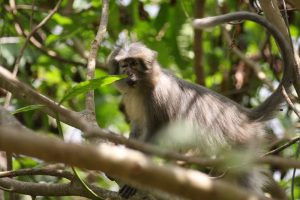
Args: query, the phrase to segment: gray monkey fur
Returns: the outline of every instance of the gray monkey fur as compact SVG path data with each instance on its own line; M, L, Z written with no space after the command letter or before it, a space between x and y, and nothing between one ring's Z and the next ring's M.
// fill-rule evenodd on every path
M148 48L143 44L138 42L126 44L118 47L113 51L109 58L108 65L111 74L127 74L129 77L116 82L116 86L123 96L123 103L131 124L131 130L130 137L138 140L155 144L159 144L163 138L166 140L173 140L172 135L162 136L162 130L172 123L187 122L194 130L189 141L194 141L194 145L189 143L186 147L180 145L172 148L180 151L186 148L194 148L207 155L212 156L211 154L217 155L225 149L229 148L246 148L254 144L256 148L260 148L264 140L266 134L264 122L272 118L277 111L284 100L284 98L281 92L282 88L288 89L291 84L291 70L293 63L289 54L291 52L280 33L265 20L261 17L252 13L240 12L240 15L233 13L230 17L226 16L216 24L225 23L237 19L242 16L242 19L248 19L260 23L268 29L274 37L281 50L285 67L283 78L277 90L258 107L251 109L246 108L229 99L228 98L206 88L183 80L174 76L168 72L162 69L156 59L156 52ZM261 169L253 168L236 180L238 184L256 193L263 193L262 189L268 181Z

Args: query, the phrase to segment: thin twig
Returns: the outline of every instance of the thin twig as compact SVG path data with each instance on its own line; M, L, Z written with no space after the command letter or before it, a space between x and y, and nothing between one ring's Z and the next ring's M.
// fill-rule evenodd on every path
M33 36L30 39L30 43L42 53L49 57L61 62L72 65L85 67L87 63L75 61L64 58L57 52L53 50L47 48L41 43ZM5 6L5 8L7 11L12 13L15 24L16 30L18 34L23 36L27 38L28 34L23 28L16 15L16 10L13 9L7 6ZM97 62L97 68L101 69L105 71L107 70L107 69L103 63Z
M13 156L11 152L7 151L6 152L6 156L7 170L12 170L13 168ZM11 200L15 200L16 198L16 194L12 192L11 191L8 195L8 199ZM6 191L8 191L7 189Z
M55 197L62 196L81 196L86 198L93 199L90 193L86 192L84 188L82 188L80 184L76 182L76 184L70 183L61 183L57 184L53 183L52 184L46 183L35 183L16 180L9 178L0 178L0 189L10 192L14 192L34 196L57 196ZM102 195L107 199L114 200L120 200L117 192L115 192L103 189L103 188L92 185L88 184L97 194ZM133 198L136 200L139 198Z
M290 141L283 145L275 149L264 154L263 157L278 153L282 151L288 147L294 144L300 140L300 136L297 137L294 138L293 137Z
M291 186L291 196L292 200L296 199L294 197L295 178L296 174L296 169L298 168L294 167L292 175ZM295 157L297 158L295 159L298 159L300 151L300 141L298 141L298 143Z
M6 171L0 172L0 178L8 177L12 177L28 175L43 175L54 176L68 179L69 180L73 180L74 176L70 172L61 170L53 169L42 168L38 169L34 168L30 168L28 169L21 169L13 171Z
M33 21L34 9L35 4L35 0L32 1L31 11L30 22L30 27L29 25L30 28L28 29L32 30Z
M261 70L257 63L256 63L248 58L235 46L233 46L232 49L233 52L241 59L250 67L252 68L255 73L255 74L259 80L260 79L264 84L266 84L270 90L274 91L274 88L271 81L268 79L267 78L266 74ZM224 37L228 44L231 44L232 40L230 37L228 32L224 26L222 26L222 32L224 36Z
M16 77L19 67L19 65L21 58L23 55L29 39L27 38L24 44L19 53L18 57L16 58L15 65L13 71L13 76ZM12 170L13 168L13 158L11 153L10 152L6 152L7 168L7 170ZM6 95L4 105L4 107L8 107L9 106L12 95L9 91ZM30 18L30 30L32 26L33 14L34 13L33 8L32 11ZM14 193L10 193L9 195L9 199L11 200L15 199L15 197ZM15 2L14 2L11 7L14 8L15 8ZM32 2L32 8L34 7L34 0Z
M87 80L91 80L94 76L95 69L96 63L97 51L98 53L99 46L103 39L107 29L108 18L109 10L109 0L103 0L102 3L102 11L101 18L98 30L95 38L92 42L90 51L88 59L87 70ZM89 91L86 95L86 110L93 115L95 115L95 108L94 95L94 91Z
M51 18L57 11L62 1L63 0L58 0L57 4L56 5L44 19L31 31L29 35L27 35L25 42L21 48L19 54L16 59L13 71L13 75L15 78L18 72L20 61L29 42L31 37L35 34L38 29L39 29L48 22ZM9 106L12 94L10 93L9 92L6 96L4 105L5 107ZM11 3L11 8L14 9L15 9L15 3L14 1L9 1L14 3Z
M285 99L288 104L299 118L300 118L300 114L298 110L294 105L288 95L285 88L283 86L282 88L282 93Z

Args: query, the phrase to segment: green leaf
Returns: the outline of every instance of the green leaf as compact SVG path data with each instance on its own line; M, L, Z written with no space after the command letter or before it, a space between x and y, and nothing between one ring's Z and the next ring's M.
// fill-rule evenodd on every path
M69 25L73 23L71 18L66 17L61 15L57 13L55 13L52 18L54 20L59 24L62 25Z
M61 36L57 35L52 34L50 35L46 38L45 44L48 45L49 45L55 41L57 41L60 37Z
M32 105L26 106L22 108L18 109L11 113L13 114L13 115L17 113L25 112L33 110L36 110L41 108L45 106L44 105L40 105L39 104L35 105Z
M128 76L124 75L108 75L110 76L105 76L103 77L90 80L82 82L78 84L73 87L68 91L66 93L60 102L61 105L64 101L65 101L74 97L80 94L88 92L88 91L96 89L96 88L105 86L110 84L116 81L124 78Z
M71 167L76 177L87 192L91 194L93 197L94 195L94 199L104 200L105 199L99 196L90 188L89 187L83 180L79 175L76 169L74 168L76 167Z

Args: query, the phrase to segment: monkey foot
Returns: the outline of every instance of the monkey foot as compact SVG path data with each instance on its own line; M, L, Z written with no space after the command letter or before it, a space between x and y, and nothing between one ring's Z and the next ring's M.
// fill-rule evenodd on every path
M126 185L124 185L119 191L120 196L123 198L127 199L134 195L137 191L138 190L130 186Z

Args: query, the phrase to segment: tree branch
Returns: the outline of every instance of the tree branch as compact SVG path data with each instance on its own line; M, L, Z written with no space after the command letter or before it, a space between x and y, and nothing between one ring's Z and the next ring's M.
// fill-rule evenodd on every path
M265 84L272 90L274 90L274 88L271 81L267 79L267 77L266 75L255 62L249 59L235 46L233 46L232 49L234 53L250 67L252 68L255 73L255 74L257 77L259 79ZM230 37L228 32L224 26L222 26L222 32L227 43L230 44L231 44L232 40Z
M32 45L44 54L60 62L61 62L74 65L76 66L80 66L85 67L86 65L86 63L75 61L64 58L57 52L53 50L47 48L34 37L32 36L29 41L30 41ZM13 9L7 6L5 6L5 8L7 11L12 13L15 24L16 30L18 34L23 36L27 38L28 34L23 28L17 17L16 12L17 14L17 10L13 10ZM106 66L103 63L97 62L97 68L101 69L105 71L107 70ZM16 8L18 7L17 5Z
M201 198L209 200L212 199L236 200L249 199L257 200L267 198L261 197L257 197L250 195L245 191L229 185L220 181L213 181L206 175L193 170L188 170L172 166L156 166L149 158L138 152L118 147L105 144L101 144L96 148L85 145L66 143L55 138L51 138L22 131L22 132L7 128L0 128L0 149L34 157L51 162L61 162L73 166L94 170L100 170L114 177L118 177L125 182L135 185L139 185L165 191L171 194L191 199L197 200Z
M57 4L56 5L42 21L26 36L26 38L25 42L21 48L19 54L16 59L15 65L12 73L14 77L16 77L18 70L20 61L24 53L24 51L28 44L30 40L30 39L37 31L39 29L46 24L57 11L62 1L63 0L58 0ZM12 3L12 0L11 2L11 8L15 10L15 4Z
M294 53L292 41L289 33L288 28L282 17L276 0L267 1L261 0L259 0L260 4L265 15L269 22L273 24L283 35L286 41L289 45L291 49L294 56L292 59L294 64L293 69L294 73L293 74L293 80L294 86L298 95L299 98L300 96L300 61L299 57L295 51Z
M290 146L294 144L300 140L300 136L298 136L296 137L289 140L291 141L289 141L285 144L275 149L264 154L263 156L266 156L278 153Z
M62 184L35 183L31 183L22 181L15 180L8 178L0 178L0 184L2 188L5 188L11 192L15 192L23 194L25 194L33 196L80 196L92 199L93 197L92 195L83 188L81 187L79 183L73 183L73 182ZM118 197L118 192L114 192L110 191L91 185L88 186L95 192L100 195L104 198L108 198L112 200L119 200L122 198Z
M51 116L56 117L56 113L58 113L62 122L63 122L79 129L85 132L87 137L98 137L102 139L108 140L115 143L120 144L126 145L127 147L142 151L142 152L152 154L168 159L184 161L188 163L192 163L201 166L221 166L224 162L223 160L209 159L201 159L193 157L188 157L184 155L166 150L159 148L159 147L128 139L121 136L105 130L98 127L91 128L90 124L91 123L83 119L82 119L80 114L76 112L67 109L60 106L55 102L42 95L15 79L11 78L11 73L0 67L0 87L10 91L19 98L30 103L35 104L41 104L47 106L41 110Z
M38 93L28 86L18 81L17 79L13 77L11 73L4 68L0 66L0 86L10 92L18 98L32 104L41 104L46 106L40 110L55 118L58 113L61 121L65 123L77 128L81 130L87 130L88 124L85 120L81 119L80 114L74 111L69 110L61 106L58 106L58 103Z
M185 161L191 163L195 163L202 166L215 166L220 162L213 160L202 160L195 158L187 158L186 156L176 153L164 150L158 147L140 142L134 140L130 140L121 136L105 130L95 126L91 126L91 122L88 121L82 118L80 113L70 110L58 105L56 102L36 92L36 91L12 77L11 73L4 68L0 66L0 87L1 87L9 91L18 98L32 104L41 104L46 106L40 110L44 111L43 112L55 118L57 113L59 116L61 121L72 126L77 128L85 132L87 137L98 137L102 139L105 139L118 144L123 144L128 147L142 151L148 153L160 156L168 159L172 159Z
M194 56L195 54L194 63L194 69L196 76L196 82L201 85L205 85L204 67L203 60L203 48L202 30L200 30L194 29ZM204 14L205 0L196 0L195 3L195 18L202 18Z
M0 172L0 178L8 177L12 177L28 175L41 175L54 176L62 178L65 178L69 180L73 180L74 177L73 174L67 171L60 170L54 169L42 168L38 169L34 168L30 168L28 169L21 169L14 171L4 171Z
M87 80L92 80L90 79L94 78L94 74L96 63L96 58L99 47L100 44L103 39L106 32L108 20L109 8L109 0L103 0L102 3L102 13L99 27L96 36L91 45L91 47L88 59L87 70ZM95 109L94 94L94 90L90 91L86 94L86 110L94 117L94 121L96 120L95 117Z

